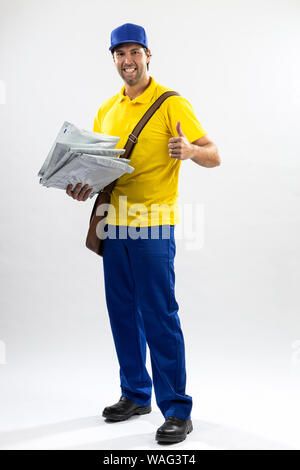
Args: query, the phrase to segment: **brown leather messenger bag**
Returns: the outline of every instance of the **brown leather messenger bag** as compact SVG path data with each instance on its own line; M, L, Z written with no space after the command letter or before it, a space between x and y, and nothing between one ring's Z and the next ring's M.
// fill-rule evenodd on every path
M115 180L101 190L98 194L93 207L90 218L90 224L86 239L86 247L100 256L103 256L103 240L105 239L104 230L105 221L99 224L103 219L107 217L108 210L104 206L103 214L98 215L98 208L103 204L109 204L112 192L117 180ZM135 127L129 136L125 146L125 153L118 158L126 158L128 159L137 141L138 136L146 124L165 99L172 95L180 96L180 94L174 91L167 91L160 96L150 107Z

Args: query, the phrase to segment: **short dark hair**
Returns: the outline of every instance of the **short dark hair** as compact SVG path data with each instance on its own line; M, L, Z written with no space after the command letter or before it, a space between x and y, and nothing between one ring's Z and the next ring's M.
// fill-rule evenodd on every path
M112 57L115 51L118 46L117 46L111 50L111 51ZM145 51L146 56L147 55L148 49L147 47L143 46L142 46ZM149 61L147 64L147 70L149 70Z

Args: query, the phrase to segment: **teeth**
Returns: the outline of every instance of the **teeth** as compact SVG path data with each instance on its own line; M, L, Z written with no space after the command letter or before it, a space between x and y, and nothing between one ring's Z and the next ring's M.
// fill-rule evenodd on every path
M130 69L125 69L126 72L132 72L136 69L134 68Z

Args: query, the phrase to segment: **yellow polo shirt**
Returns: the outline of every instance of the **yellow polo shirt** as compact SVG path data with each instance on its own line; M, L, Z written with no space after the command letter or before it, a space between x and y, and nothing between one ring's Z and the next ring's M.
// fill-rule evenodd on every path
M179 224L179 210L177 201L178 193L178 180L181 161L170 157L168 145L170 137L177 137L176 124L180 120L182 130L187 139L192 142L207 134L196 117L190 103L181 96L171 96L166 99L144 127L139 136L130 156L130 165L134 167L134 171L130 174L125 174L118 179L111 196L111 205L108 212L107 224L141 227L165 224ZM100 107L94 120L93 131L120 137L116 148L124 148L129 135L144 114L159 96L170 89L157 83L151 75L150 83L143 93L132 100L125 94L125 84L119 93L105 101Z

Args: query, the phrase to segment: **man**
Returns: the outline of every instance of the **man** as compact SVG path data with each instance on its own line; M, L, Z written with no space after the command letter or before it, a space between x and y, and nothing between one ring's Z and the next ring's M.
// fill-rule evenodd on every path
M130 162L135 171L119 178L114 188L106 221L109 233L114 233L104 240L103 259L106 300L113 337L120 367L120 383L122 394L119 402L105 408L102 415L110 420L118 421L127 419L135 414L145 414L151 411L152 380L146 368L146 343L149 346L154 390L157 404L165 419L155 436L158 442L180 442L193 430L191 418L192 397L186 394L185 346L178 313L178 304L175 297L175 282L174 263L175 251L174 226L179 222L177 200L178 175L181 161L189 159L204 167L214 167L221 163L216 145L210 140L197 119L189 102L181 96L171 96L166 99L144 127L130 156ZM170 89L158 84L148 72L151 53L144 28L135 24L127 23L112 31L110 48L115 66L124 83L120 92L102 104L94 120L94 131L121 137L116 148L124 148L129 135L149 107L161 94ZM68 185L67 194L80 202L86 200L92 189L78 184L72 192L72 185ZM164 228L168 228L168 237L164 236Z

